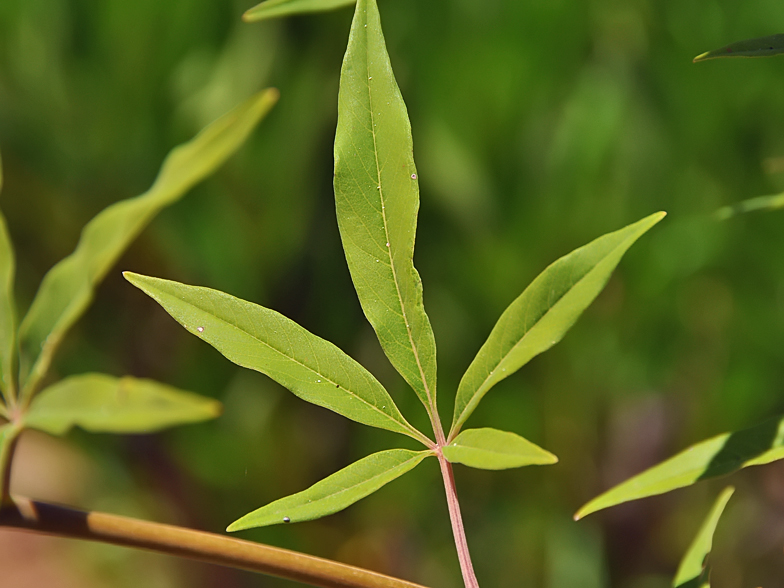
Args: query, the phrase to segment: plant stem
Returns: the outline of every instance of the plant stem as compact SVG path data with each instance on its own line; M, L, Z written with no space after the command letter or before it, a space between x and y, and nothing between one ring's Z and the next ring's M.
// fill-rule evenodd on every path
M12 422L10 425L10 429L0 436L0 509L4 508L8 506L13 507L13 500L10 493L11 475L13 458L19 437L23 429L18 423Z
M87 512L14 496L13 503L0 507L0 526L46 534L94 541L144 549L194 559L205 562L272 575L324 588L424 588L419 585L355 567L283 549L206 532L97 512Z
M475 575L469 551L458 500L452 466L446 459L439 448L437 454L445 486L448 508L459 561L466 588L479 588L478 582Z

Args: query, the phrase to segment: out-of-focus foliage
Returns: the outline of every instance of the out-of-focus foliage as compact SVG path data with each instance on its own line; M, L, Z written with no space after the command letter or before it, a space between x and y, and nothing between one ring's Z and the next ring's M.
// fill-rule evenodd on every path
M674 588L709 588L710 569L706 561L711 552L715 530L727 504L734 492L734 487L728 487L720 494L700 528L679 566L673 584Z
M425 302L439 346L441 415L452 414L448 398L502 311L547 264L595 237L661 209L671 215L631 251L595 303L559 345L498 385L472 416L471 426L510 429L559 455L560 463L547 469L490 472L454 467L472 552L483 586L666 587L720 481L637 502L572 524L574 509L604 490L701 439L752 425L784 410L784 219L780 211L713 222L712 211L756 195L784 191L784 60L717 60L693 66L691 58L705 49L782 30L782 3L713 1L554 2L380 0L386 42L411 121L421 201L415 262L425 284ZM146 190L167 150L263 86L277 86L283 97L258 134L222 171L159 217L120 262L121 268L223 290L278 310L356 358L380 380L415 426L427 426L423 410L388 364L364 318L351 284L334 218L332 173L338 78L351 18L350 9L251 24L240 17L254 2L164 1L3 0L0 4L0 134L4 168L2 206L16 249L20 315L27 307L44 272L75 247L81 227L106 205ZM45 499L69 491L68 502L217 530L255 507L308 486L365 455L390 446L396 436L360 427L291 396L262 376L241 370L193 338L114 272L98 291L94 305L65 342L54 372L112 371L158 380L220 399L226 411L215 423L150 437L120 439L73 434L80 448L57 483L48 480L57 448L30 437L25 491ZM320 521L249 531L247 537L379 569L437 587L459 583L449 528L432 522L448 516L435 462L430 461L341 514ZM738 501L721 525L734 530L714 545L714 584L776 585L782 576L781 463L736 473ZM66 569L83 586L137 586L140 560L149 586L284 586L274 580L93 546L57 542L3 561L39 574ZM69 557L47 557L52 549L68 550ZM9 545L18 535L0 534Z

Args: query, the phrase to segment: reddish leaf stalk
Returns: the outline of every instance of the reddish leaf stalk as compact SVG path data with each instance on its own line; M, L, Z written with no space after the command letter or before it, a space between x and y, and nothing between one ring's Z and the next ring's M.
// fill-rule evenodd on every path
M469 551L458 500L452 466L443 455L439 446L437 454L444 482L449 513L460 566L466 588L479 588L478 582L475 575Z
M216 534L96 512L87 512L14 496L13 502L0 508L0 526L39 533L81 539L149 550L220 565L272 575L324 588L424 588L419 585L355 567L287 550Z

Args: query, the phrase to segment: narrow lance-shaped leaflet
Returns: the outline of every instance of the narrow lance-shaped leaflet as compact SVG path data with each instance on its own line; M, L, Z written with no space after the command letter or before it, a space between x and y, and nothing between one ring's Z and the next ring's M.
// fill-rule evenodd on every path
M217 417L221 411L221 405L218 401L168 386L151 380L128 377L118 378L104 374L91 373L67 377L42 391L34 398L24 420L25 426L44 431L54 435L62 435L76 425L91 432L128 433L147 433L178 425L199 422Z
M6 403L13 401L16 393L14 368L16 355L15 354L15 306L13 292L15 265L15 260L12 244L8 232L4 216L0 212L0 388ZM2 164L0 160L0 192L3 184Z
M338 512L376 491L386 484L411 470L427 457L434 454L430 451L413 451L401 449L394 449L375 453L352 464L319 482L302 492L277 500L242 517L230 525L226 530L230 532L275 524L297 522L312 520Z
M169 314L189 331L214 347L232 362L266 374L304 400L326 408L360 423L405 434L430 446L428 439L406 421L383 386L363 367L330 342L323 340L277 312L212 289L186 285L171 281L125 272L126 279L158 302Z
M411 130L406 108L392 71L375 2L360 0L357 4L341 73L335 146L335 169L334 184L339 228L351 275L364 313L375 330L385 353L435 419L436 373L436 349L432 329L423 305L421 280L413 264L413 256L419 199L418 180L414 163Z
M278 91L270 88L258 94L205 128L191 141L172 150L166 159L152 187L143 195L116 203L103 210L85 226L75 251L57 264L47 273L19 330L20 362L20 379L25 397L29 399L41 377L46 373L54 351L67 330L89 306L95 287L136 236L162 208L178 200L195 184L214 171L242 144L256 125L277 101Z
M674 588L709 588L710 567L705 563L712 549L713 537L720 518L729 500L734 492L734 487L726 487L716 501L690 546L680 564L673 583Z
M244 13L242 19L247 22L254 22L272 18L294 15L304 13L326 11L344 7L355 3L355 0L268 0L251 8Z
M573 518L578 519L594 512L629 501L660 494L691 485L703 480L730 474L742 468L770 463L784 458L784 418L779 417L738 432L723 434L693 445L675 456L625 481L592 500L578 510Z
M502 314L491 333L462 378L458 388L452 426L449 439L453 439L484 396L496 383L512 374L535 356L547 350L559 341L601 291L623 255L636 240L664 217L666 213L658 212L620 230L603 236L561 258L546 268Z
M461 463L470 467L481 469L496 470L514 468L530 465L542 465L553 464L558 461L556 456L522 437L513 433L489 428L463 430L451 443L443 448L443 455L450 463Z
M737 203L723 207L714 213L717 220L726 220L736 215L756 211L769 210L776 210L784 208L784 194L761 196L741 201Z
M768 36L740 41L715 50L709 51L699 55L692 60L696 63L710 59L732 57L747 57L747 58L772 56L784 53L784 33Z

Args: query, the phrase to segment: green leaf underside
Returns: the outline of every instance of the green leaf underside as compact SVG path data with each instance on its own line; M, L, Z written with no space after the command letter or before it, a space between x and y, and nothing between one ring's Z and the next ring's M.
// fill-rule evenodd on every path
M436 383L436 351L433 333L423 305L421 280L413 264L413 256L419 198L418 182L413 158L411 129L405 105L391 69L375 0L360 0L357 4L341 72L335 152L335 170L334 183L339 229L350 271L363 311L376 332L384 352L429 410L435 407Z
M708 587L709 568L705 562L711 551L714 533L720 518L729 500L734 492L734 487L728 487L720 494L680 564L673 584L674 588L687 588L693 586Z
M88 307L95 288L130 243L160 210L178 200L195 184L210 174L237 150L260 120L277 101L278 91L271 88L258 94L205 128L191 141L172 150L164 162L152 187L143 195L115 203L102 211L85 226L75 251L57 264L47 273L31 306L20 327L20 380L27 395L48 368L54 350L66 331Z
M513 433L489 428L469 429L462 432L448 445L442 449L445 458L452 463L461 463L468 466L481 469L496 470L514 468L530 465L543 465L556 463L558 460L556 456L525 439Z
M125 278L158 302L169 314L189 331L214 347L232 362L265 374L304 400L331 410L359 423L404 434L425 442L426 438L406 421L383 386L363 367L330 342L323 340L277 312L212 289L187 285L126 272Z
M12 245L8 232L4 216L0 212L0 388L6 401L15 394L14 385L15 376L13 372L15 360L15 316L13 292L15 261ZM0 160L0 190L2 190L2 164Z
M271 18L287 16L305 13L331 10L354 4L355 0L268 0L257 5L246 11L243 15L243 20L247 22L253 22Z
M386 484L411 470L427 457L434 454L430 451L414 451L399 449L392 449L373 454L362 459L333 474L304 491L273 502L246 515L234 522L226 530L230 532L287 522L298 522L311 520L338 512L376 491Z
M586 504L575 514L575 519L612 506L633 500L663 493L691 485L699 481L729 474L746 467L766 464L784 458L784 418L779 417L738 432L723 434L696 444L671 458L614 487Z
M666 213L658 212L618 231L605 235L559 259L544 270L504 312L462 378L458 388L450 437L454 437L486 393L498 382L512 374L535 356L547 350L559 341L601 291L623 255L636 240L664 217Z
M199 422L217 417L221 411L221 404L214 400L166 386L155 381L130 377L118 378L103 374L84 374L66 378L45 389L33 399L28 413L25 418L25 426L34 428L56 435L62 435L76 425L91 432L132 433L147 433L178 425Z
M784 53L784 33L768 36L740 41L715 50L704 53L694 58L694 63L716 58L737 57L761 57L772 56Z
M761 196L745 200L735 204L723 207L716 212L716 217L720 220L725 220L737 215L754 211L767 210L775 210L784 208L784 194Z

